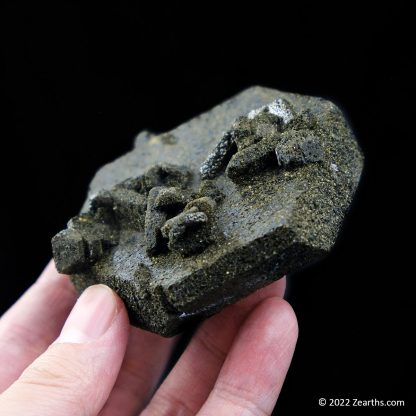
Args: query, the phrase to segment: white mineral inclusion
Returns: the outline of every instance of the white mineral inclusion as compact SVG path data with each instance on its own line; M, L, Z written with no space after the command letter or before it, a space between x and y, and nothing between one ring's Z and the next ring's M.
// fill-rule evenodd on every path
M232 131L224 132L222 137L212 152L208 156L204 163L200 166L200 174L203 179L207 178L214 177L223 165L224 160L231 150L234 143L234 132ZM294 117L292 110L288 106L287 102L280 98L278 98L268 104L252 110L247 115L247 119L253 119L262 112L266 111L275 116L279 119L279 124L287 125Z
M287 107L282 99L278 98L272 102L259 108L250 111L247 116L249 119L253 119L255 117L263 111L267 109L268 112L282 119L283 123L286 124L290 122L293 118L293 114Z

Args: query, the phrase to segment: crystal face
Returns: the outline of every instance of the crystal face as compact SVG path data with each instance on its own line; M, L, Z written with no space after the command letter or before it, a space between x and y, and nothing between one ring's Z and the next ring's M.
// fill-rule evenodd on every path
M69 275L79 291L94 283L104 283L113 288L125 302L133 324L165 336L171 336L183 330L188 324L207 317L288 273L292 273L320 259L331 249L359 181L363 163L362 153L341 111L331 102L320 98L303 96L260 87L253 87L167 133L158 135L144 132L138 135L133 151L100 168L91 183L88 197L80 214L69 221L68 227L52 239L53 253L58 270Z

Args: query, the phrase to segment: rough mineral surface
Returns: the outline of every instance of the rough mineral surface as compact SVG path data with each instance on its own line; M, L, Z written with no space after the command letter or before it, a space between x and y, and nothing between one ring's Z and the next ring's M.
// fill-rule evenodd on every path
M100 169L91 183L89 195L80 215L70 220L67 227L52 239L54 257L59 271L70 274L79 291L94 283L104 283L116 290L126 303L133 324L165 336L171 336L181 331L186 325L218 312L226 305L232 303L288 273L292 273L320 259L331 249L360 178L363 158L357 143L340 110L332 103L324 99L297 95L259 87L254 87L167 133L155 136L145 131L139 135L132 151Z

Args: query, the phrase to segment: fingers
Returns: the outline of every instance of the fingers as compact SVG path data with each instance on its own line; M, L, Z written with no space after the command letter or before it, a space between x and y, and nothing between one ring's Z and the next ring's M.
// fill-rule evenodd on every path
M226 359L214 387L207 400L198 414L203 415L231 416L236 415L270 415L276 402L292 358L297 338L298 331L296 317L290 305L284 300L277 298L270 298L265 300L254 310L240 330Z
M64 322L76 300L76 291L67 276L58 274L52 260L45 269L38 281L27 291L13 307L3 315L0 321L0 393L18 378L23 370L49 346L58 336Z
M109 399L99 416L117 416L136 415L148 402L166 366L174 346L176 342L176 338L165 338L141 329L131 327L128 345L124 360L118 377Z
M80 297L68 318L57 340L25 370L16 382L0 396L0 414L15 415L83 415L96 415L104 405L115 383L123 358L127 343L129 327L127 313L121 300L107 286L97 285L89 287Z
M245 319L260 301L273 296L283 296L285 287L285 277L276 282L254 293L245 299L226 308L218 314L202 323L185 351L169 375L158 390L143 414L147 415L170 414L192 415L196 414L208 396L213 386L234 338Z

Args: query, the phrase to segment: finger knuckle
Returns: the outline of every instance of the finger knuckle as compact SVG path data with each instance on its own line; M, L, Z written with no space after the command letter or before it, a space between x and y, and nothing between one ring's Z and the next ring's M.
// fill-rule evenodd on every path
M196 414L197 410L190 407L182 398L172 395L159 392L152 400L148 407L143 410L140 416L147 416L168 415L173 416L177 415L184 416L192 416Z
M71 355L68 351L68 356L52 350L46 356L42 356L33 362L31 366L25 371L19 379L19 383L24 386L30 386L30 390L37 389L45 396L45 400L49 399L53 400L57 398L66 403L66 407L74 409L74 414L81 415L88 414L88 398L84 397L88 390L88 381L91 378L86 369L89 366L84 366L71 359Z
M44 382L59 385L63 387L70 386L76 383L79 384L81 380L85 380L87 374L83 367L69 356L66 356L60 352L58 353L52 351L47 354L47 357L42 357L34 362L26 376L26 378L32 378L36 380L41 380Z
M242 413L254 416L267 416L271 414L264 409L263 409L258 401L249 390L247 390L240 386L234 385L223 380L222 381L218 380L213 392L215 396L227 406L241 410Z

